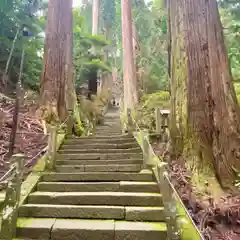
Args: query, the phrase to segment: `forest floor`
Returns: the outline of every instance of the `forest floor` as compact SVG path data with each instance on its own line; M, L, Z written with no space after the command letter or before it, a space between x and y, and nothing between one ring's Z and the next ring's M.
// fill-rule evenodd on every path
M197 193L196 188L191 181L191 173L188 172L183 159L178 159L170 163L171 172L170 176L182 200L192 217L198 227L203 234L206 240L240 240L240 194L236 195L226 193L219 199L214 199L210 193ZM152 142L155 151L158 156L162 156L163 152L166 147L166 144L159 143L155 141Z
M28 172L42 153L43 154L46 150L47 136L43 135L43 130L39 121L35 114L37 107L37 105L34 100L30 100L26 98L21 106L19 113L19 126L18 131L16 135L16 142L14 152L17 153L21 153L25 155L25 166ZM13 124L13 116L15 104L14 100L2 95L1 94L0 109L0 178L8 171L10 162L7 156L8 151L9 147L9 143L10 135Z

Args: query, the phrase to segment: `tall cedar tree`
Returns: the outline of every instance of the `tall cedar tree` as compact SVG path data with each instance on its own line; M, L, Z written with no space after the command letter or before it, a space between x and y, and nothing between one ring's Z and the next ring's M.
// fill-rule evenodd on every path
M222 187L230 187L234 179L234 169L240 169L240 111L233 85L226 48L224 42L223 32L217 5L216 0L169 0L170 24L171 74L171 118L170 129L173 146L176 155L184 155L187 161L191 161L194 165L203 169L208 166L213 170Z
M122 32L123 54L123 62L124 94L124 109L126 110L127 108L134 109L135 106L138 102L137 86L136 73L136 68L134 64L134 60L133 41L132 17L131 0L121 0L122 12Z
M72 109L73 100L71 99L73 96L74 86L72 76L72 0L49 0L48 7L48 11L46 31L45 32L46 36L44 52L44 61L41 79L40 93L41 95L41 108L45 111L44 116L50 116L53 114L63 121L66 117L67 113L67 109Z

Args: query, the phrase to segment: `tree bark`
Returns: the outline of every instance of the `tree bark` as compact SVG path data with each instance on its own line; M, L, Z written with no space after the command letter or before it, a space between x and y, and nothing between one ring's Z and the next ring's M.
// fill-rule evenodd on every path
M132 16L131 7L132 5L130 0L123 0L121 1L122 11L122 32L123 54L123 68L124 96L124 106L125 112L127 108L134 109L135 106L138 102L137 86L136 75L136 69L134 64L133 47L133 43L132 22Z
M92 35L96 35L98 34L99 24L99 20L100 4L100 0L93 0L92 9ZM97 83L98 75L98 70L94 70L89 74L88 85L88 89L89 93L88 95L89 99L91 99L91 95L96 95L98 90L98 81ZM95 55L96 55L96 48L94 47L92 47L92 54Z
M70 13L66 14L66 19L65 17L66 25L70 27L68 28L67 29L67 39L66 37L67 50L66 57L67 57L65 66L66 76L65 91L66 104L67 110L74 110L74 105L76 101L75 79L74 76L73 57L73 18L72 9L71 11L71 15Z
M207 19L208 35L209 63L210 67L211 90L213 103L213 122L214 126L213 139L213 152L215 159L214 165L216 166L219 176L224 184L231 184L234 179L235 175L233 171L233 168L240 170L240 110L233 84L233 80L230 68L226 47L224 43L223 29L221 23L216 0L208 0L208 17Z
M99 20L100 3L100 0L93 0L93 3L92 8L93 6L92 14L93 12L92 17L92 35L96 35L98 34Z
M72 45L72 38L71 34L72 24L71 18L72 12L72 0L68 1L62 0L49 0L48 7L48 15L46 31L46 36L44 52L44 61L42 74L41 79L40 93L41 95L41 106L43 118L50 122L57 119L63 121L64 121L67 115L66 93L65 88L66 90L67 79L69 78L71 69L71 64L69 59L72 58L70 53Z
M240 138L239 120L240 120L239 108L233 86L230 68L228 63L227 54L223 39L222 28L218 11L216 0L187 0L177 1L170 0L170 24L169 28L171 36L171 111L170 130L173 147L176 156L183 155L187 161L202 171L207 168L213 171L218 180L223 187L228 187L233 183L234 177L232 167L240 168L239 154Z

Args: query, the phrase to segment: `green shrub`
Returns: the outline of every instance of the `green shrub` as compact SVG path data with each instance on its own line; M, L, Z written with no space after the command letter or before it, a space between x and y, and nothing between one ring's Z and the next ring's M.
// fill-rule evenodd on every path
M234 83L234 86L236 93L238 101L239 104L240 102L240 83Z
M111 96L111 92L107 90L103 90L100 94L96 96L92 96L92 100L89 100L83 97L78 97L79 102L78 106L79 110L80 118L83 123L85 131L85 134L89 134L88 133L93 131L95 125L100 123L104 120L103 119L105 112L105 106L110 102Z
M169 92L165 91L157 91L159 92L144 95L140 101L139 105L136 109L135 118L140 128L145 128L149 130L150 132L155 130L155 109L158 108L165 109L169 109L170 105L170 96Z

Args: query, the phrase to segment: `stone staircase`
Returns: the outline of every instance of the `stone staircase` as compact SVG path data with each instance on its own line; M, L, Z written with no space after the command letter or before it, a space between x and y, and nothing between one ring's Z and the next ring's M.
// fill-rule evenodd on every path
M67 139L59 151L56 172L44 173L34 192L29 195L28 200L20 209L17 227L17 239L33 239L74 240L143 240L149 239L154 240L167 240L167 234L161 195L157 184L151 171L142 169L142 152L133 137L128 135L121 135L119 116L109 113L106 117L104 124L96 128L96 136Z

